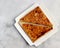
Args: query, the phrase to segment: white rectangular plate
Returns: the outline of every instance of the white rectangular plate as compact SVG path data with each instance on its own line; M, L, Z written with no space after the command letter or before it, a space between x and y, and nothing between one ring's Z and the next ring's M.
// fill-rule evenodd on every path
M15 19L16 23L14 24L17 29L19 32L24 38L28 43L28 44L32 46L33 45L37 46L44 42L46 40L50 37L57 32L57 30L58 24L56 19L54 15L53 17L48 11L48 10L44 5L35 3L35 4L32 5L32 6L22 13L16 18ZM27 35L23 30L21 27L18 23L19 19L20 19L32 10L37 7L38 5L46 15L53 25L53 30L50 31L41 37L33 43Z

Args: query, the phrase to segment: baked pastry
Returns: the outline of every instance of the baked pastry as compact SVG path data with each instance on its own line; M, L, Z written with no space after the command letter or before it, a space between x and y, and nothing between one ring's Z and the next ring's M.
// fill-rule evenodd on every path
M46 16L41 9L42 8L37 7L36 8L23 17L20 19L20 21L25 22L33 23L36 24L40 24L48 26L52 26L51 22L49 20Z
M35 42L38 38L42 36L46 33L53 29L53 25L52 24L46 16L41 9L42 8L37 7L34 9L26 15L19 20L19 24L20 24L22 28L32 41L33 42Z
M28 24L22 24L21 26L25 32L30 38L32 41L33 43L35 41L40 37L52 29L51 27L40 25Z

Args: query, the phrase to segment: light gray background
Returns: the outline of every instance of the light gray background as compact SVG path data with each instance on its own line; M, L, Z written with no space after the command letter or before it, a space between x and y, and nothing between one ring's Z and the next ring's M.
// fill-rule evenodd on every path
M18 15L26 9L27 7L36 2L38 3L42 3L40 4L44 3L45 5L51 13L53 13L56 18L57 22L60 24L59 21L60 23L60 0L0 0L0 48L37 48L33 46L29 46L26 42L18 32L14 26L13 24L15 23L14 19L16 19L14 18L18 16L16 15ZM59 26L58 30L59 28L58 32L46 41L37 47L38 48L60 48L60 31L59 33L60 29L60 26Z

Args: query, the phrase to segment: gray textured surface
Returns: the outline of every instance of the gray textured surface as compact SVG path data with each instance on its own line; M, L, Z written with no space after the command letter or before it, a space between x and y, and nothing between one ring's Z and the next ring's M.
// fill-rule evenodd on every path
M56 15L56 19L59 24L60 24L59 21L60 23L60 0L0 0L0 48L34 48L36 47L31 46L30 47L18 32L14 26L13 24L15 23L14 19L16 19L14 18L18 16L16 15L18 15L22 12L30 5L33 3L37 2L38 3L44 3L46 7L47 7L50 12L54 14L55 17ZM36 48L59 48L60 48L60 35L59 29L58 31L58 32L46 41ZM57 28L60 29L60 25L59 28Z

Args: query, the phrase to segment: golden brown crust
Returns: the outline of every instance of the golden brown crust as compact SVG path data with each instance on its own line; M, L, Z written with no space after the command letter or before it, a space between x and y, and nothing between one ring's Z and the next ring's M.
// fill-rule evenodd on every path
M36 41L36 40L47 32L51 30L53 28L45 26L41 26L29 24L22 24L22 27L26 33L30 38L33 42Z
M27 35L30 37L31 40L32 40L32 42L36 41L39 37L43 36L46 33L54 28L53 27L50 21L49 20L39 7L36 7L35 9L30 12L29 13L19 20L19 23ZM25 22L25 23L22 23L22 22ZM34 24L36 24L34 25ZM21 23L21 24L20 23ZM25 24L26 23L26 24Z
M51 22L49 20L39 7L36 7L35 9L30 12L22 18L21 17L20 21L32 23L37 24L41 24L49 26L52 26Z

